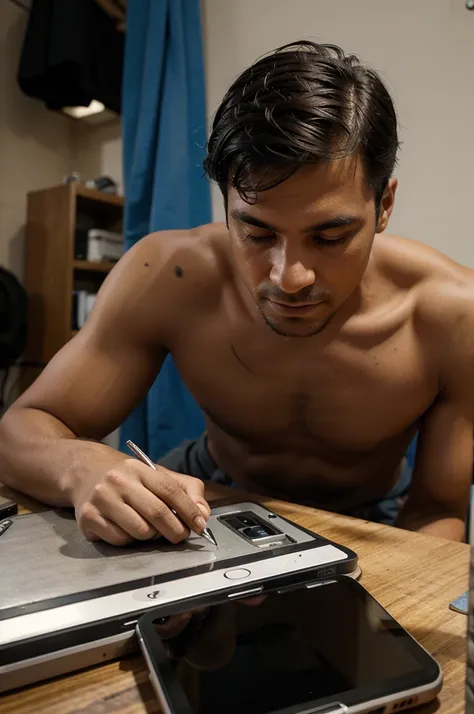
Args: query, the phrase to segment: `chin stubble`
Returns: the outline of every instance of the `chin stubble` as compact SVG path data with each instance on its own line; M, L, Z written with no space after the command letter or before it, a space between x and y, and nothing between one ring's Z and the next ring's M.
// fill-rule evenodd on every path
M264 320L267 326L274 332L279 335L283 337L289 337L302 338L309 337L317 335L323 331L328 325L331 322L333 315L329 316L324 322L312 331L308 333L304 334L297 334L290 332L286 332L281 329L276 323L266 316L264 312L260 310ZM298 320L298 318L289 318L289 320L293 319L294 321Z

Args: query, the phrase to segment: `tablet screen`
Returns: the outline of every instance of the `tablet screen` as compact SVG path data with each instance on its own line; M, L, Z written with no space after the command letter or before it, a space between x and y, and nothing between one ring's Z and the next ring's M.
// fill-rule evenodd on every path
M307 704L315 705L339 700L347 704L374 699L435 681L439 672L436 664L357 582L343 577L336 581L309 589L303 588L281 593L273 593L248 601L238 601L169 616L154 623L166 656L166 669L185 694L191 714L268 714ZM169 675L162 671L159 679Z

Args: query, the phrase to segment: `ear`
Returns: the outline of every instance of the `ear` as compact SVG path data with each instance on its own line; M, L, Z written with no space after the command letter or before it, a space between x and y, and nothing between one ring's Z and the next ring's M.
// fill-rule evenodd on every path
M380 203L380 208L378 220L377 222L376 233L382 233L386 228L393 210L395 199L395 195L398 185L398 181L394 176L388 181Z
M225 214L225 221L227 229L229 228L228 213L228 189L227 185L225 189L223 192L223 198Z

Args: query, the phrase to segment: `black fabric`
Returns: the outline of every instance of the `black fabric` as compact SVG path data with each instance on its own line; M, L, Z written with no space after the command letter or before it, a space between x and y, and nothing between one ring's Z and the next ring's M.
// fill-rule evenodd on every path
M93 0L33 0L18 69L18 84L26 95L41 100L49 109L58 110L66 106L88 106L93 99L100 101L113 112L120 113L124 46L124 35L118 31L112 18Z
M198 440L189 440L184 442L179 446L167 453L158 463L168 469L172 471L186 475L191 475L204 481L211 481L225 485L234 485L231 478L221 470L212 458L207 447L207 437L204 433Z
M27 298L26 291L13 273L0 266L0 369L7 369L15 363L25 350L27 337Z

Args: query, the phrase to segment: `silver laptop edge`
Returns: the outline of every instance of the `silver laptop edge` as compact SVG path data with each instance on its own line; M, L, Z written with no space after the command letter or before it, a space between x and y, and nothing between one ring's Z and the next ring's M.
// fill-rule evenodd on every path
M278 556L242 567L218 570L129 591L114 594L52 608L48 610L21 615L2 621L0 627L0 646L39 636L45 636L88 623L97 622L184 599L206 593L227 589L238 584L247 585L251 583L280 575L314 568L327 564L340 562L347 559L347 555L335 546L329 544L304 551ZM238 581L228 578L228 572L243 569L249 570L248 576Z

